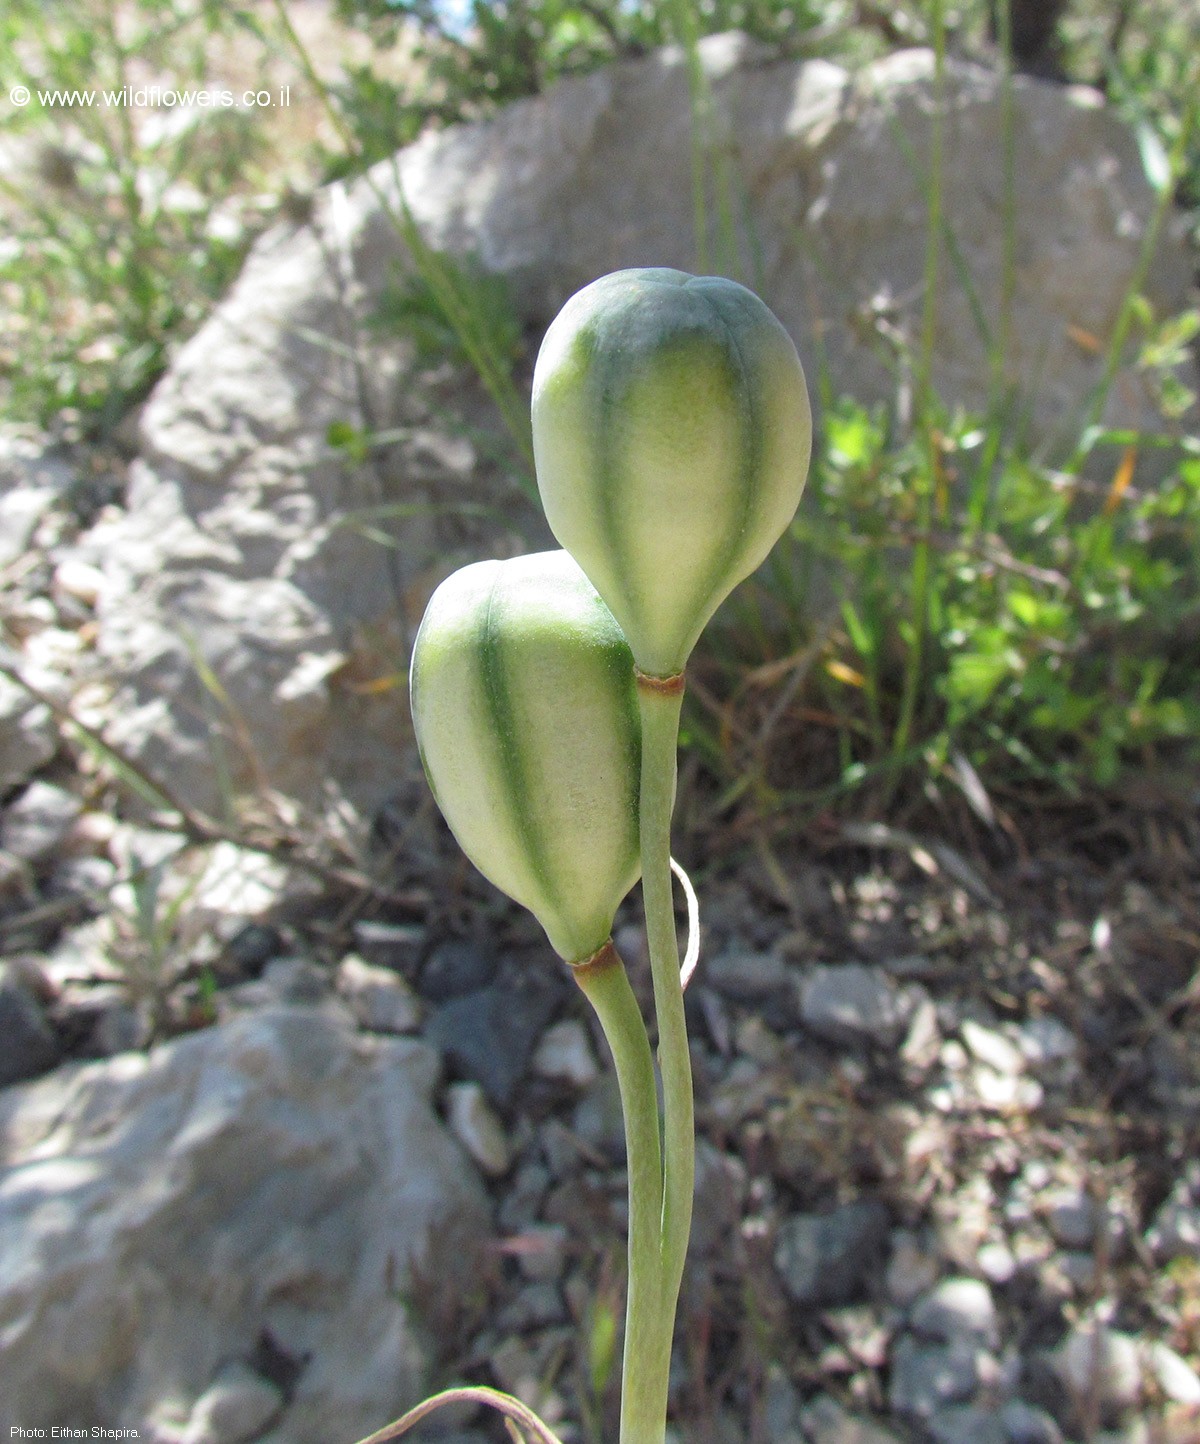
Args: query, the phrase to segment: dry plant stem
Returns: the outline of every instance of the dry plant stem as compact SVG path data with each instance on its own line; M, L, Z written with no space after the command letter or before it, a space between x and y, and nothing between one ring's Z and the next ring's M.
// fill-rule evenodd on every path
M692 1080L673 904L670 829L675 794L678 733L684 686L684 675L663 679L637 673L637 682L642 731L642 756L639 806L643 895L658 1033L658 1056L663 1095L663 1178L660 1241L661 1284L658 1315L654 1325L656 1341L636 1339L632 1347L659 1349L666 1363L656 1381L653 1407L631 1419L623 1412L621 1444L662 1444L665 1432L670 1346L679 1291L690 1232L694 1184L694 1126Z
M621 1441L649 1439L665 1407L665 1387L670 1365L671 1329L662 1327L663 1280L660 1229L662 1215L663 1183L657 1092L653 1059L645 1024L622 961L610 939L594 956L573 967L573 976L597 1014L613 1056L623 1112L628 1170L629 1227L628 1234L628 1279L622 1380Z
M402 1436L423 1419L446 1405L463 1402L473 1402L485 1404L503 1414L507 1423L515 1423L525 1436L542 1444L561 1444L560 1440L534 1412L518 1400L500 1391L485 1387L466 1386L448 1389L421 1402L397 1420L360 1441L359 1444L384 1444Z

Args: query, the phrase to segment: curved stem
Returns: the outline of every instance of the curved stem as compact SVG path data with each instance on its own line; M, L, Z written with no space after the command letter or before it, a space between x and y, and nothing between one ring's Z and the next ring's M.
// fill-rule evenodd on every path
M645 1423L665 1414L666 1385L670 1362L671 1330L659 1326L663 1290L660 1239L663 1187L656 1078L646 1026L623 964L611 940L595 956L573 967L573 975L597 1014L614 1059L623 1112L628 1169L629 1224L628 1239L628 1287L622 1383L621 1440L626 1441L649 1439Z
M638 673L638 697L642 728L642 761L639 809L643 893L658 1033L658 1054L663 1093L663 1186L660 1237L662 1277L659 1325L668 1355L690 1231L694 1184L694 1127L692 1081L672 892L670 829L675 793L678 734L684 679L650 679ZM661 1403L652 1424L646 1419L646 1431L622 1438L622 1444L644 1444L664 1438L666 1409L666 1378L662 1380Z
M529 1436L540 1444L562 1444L557 1436L526 1404L510 1395L488 1387L464 1386L448 1389L423 1401L411 1409L399 1419L359 1441L359 1444L386 1444L402 1436L423 1419L445 1406L465 1402L481 1403L493 1408L520 1426Z

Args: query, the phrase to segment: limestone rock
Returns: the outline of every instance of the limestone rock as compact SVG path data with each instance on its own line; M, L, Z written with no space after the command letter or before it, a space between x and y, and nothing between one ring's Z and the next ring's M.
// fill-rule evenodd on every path
M360 808L374 808L398 786L396 756L409 740L404 704L378 680L401 672L413 625L439 570L506 546L529 550L547 539L540 520L469 432L496 427L495 412L475 382L424 367L404 339L381 340L369 319L406 251L379 198L401 189L424 240L509 281L520 323L538 334L569 294L602 273L630 265L696 266L692 219L692 109L685 56L671 49L562 83L489 119L428 134L365 178L321 192L306 223L281 225L260 239L226 301L184 348L146 405L126 514L97 526L76 553L104 576L94 592L100 661L114 677L119 714L111 735L195 805L216 807L220 775L242 788L266 785L318 808L339 792ZM1017 390L1012 403L1053 455L1072 446L1154 206L1133 137L1094 93L1017 77L1013 89L1014 193L1006 195L1000 75L956 60L947 65L943 207L954 250L942 258L933 381L948 405L981 406L993 381L988 345L1002 331L1010 340L1002 377ZM920 332L927 220L924 180L932 139L933 61L928 51L899 52L852 75L824 61L769 60L745 38L726 34L700 46L712 86L711 133L734 178L733 212L753 218L741 241L745 269L796 339L811 375L869 402L894 393L894 340ZM1165 235L1143 287L1160 316L1185 308L1190 268L1182 236ZM1104 421L1116 425L1158 424L1133 360L1119 366ZM395 435L367 466L351 465L327 440L334 423ZM1013 224L1011 316L1002 327L1006 215ZM221 683L221 701L201 681L206 666Z
M357 1036L348 1015L332 1006L272 1008L138 1054L68 1067L0 1095L0 1144L6 1169L0 1188L0 1314L5 1320L0 1397L26 1428L80 1419L139 1430L141 1438L198 1439L230 1409L243 1421L257 1399L257 1428L267 1422L266 1390L228 1389L233 1365L244 1387L264 1351L291 1373L285 1404L265 1439L271 1444L313 1444L363 1436L419 1398L428 1364L413 1307L447 1307L471 1284L472 1246L487 1225L478 1183L429 1107L437 1060L415 1040Z

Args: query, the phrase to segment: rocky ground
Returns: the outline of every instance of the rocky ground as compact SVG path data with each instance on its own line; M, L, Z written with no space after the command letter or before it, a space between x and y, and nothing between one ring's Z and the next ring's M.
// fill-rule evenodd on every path
M740 851L707 829L679 841L703 900L702 966L688 994L700 1135L696 1225L677 1342L673 1408L680 1440L826 1444L1200 1440L1200 803L1193 780L1146 781L1123 800L1014 813L997 837L827 820L810 838ZM613 1330L620 1314L625 1194L619 1113L603 1042L581 998L531 921L500 901L455 853L411 760L366 843L306 835L279 805L218 823L168 812L140 774L96 744L106 694L88 674L95 578L70 560L72 540L122 499L112 458L80 459L38 495L36 467L3 497L0 688L0 1081L6 1164L28 1163L20 1133L56 1078L133 1108L144 1053L158 1092L243 1074L312 1112L287 1117L289 1148L304 1150L303 1116L334 1153L340 1128L379 1129L374 1082L329 1121L298 1075L319 1063L340 1099L355 1057L382 1071L400 1059L465 1153L455 1219L487 1217L482 1247L452 1293L414 1266L404 1289L440 1378L494 1383L534 1403L569 1441L614 1438ZM156 1437L195 1444L308 1437L269 1430L321 1382L327 1334L387 1333L365 1306L292 1349L284 1312ZM304 1238L332 1206L312 1201L293 1216L261 1177L262 1207ZM649 989L637 909L626 904L617 936L641 990ZM459 1440L504 1437L478 1414L455 1420ZM219 1188L225 1153L175 1186ZM278 1229L257 1240L280 1270ZM403 1158L378 1173L388 1190L405 1174ZM342 1281L354 1308L357 1263ZM358 1161L329 1188L340 1199ZM104 1135L92 1116L88 1157ZM157 1150L184 1124L167 1120Z

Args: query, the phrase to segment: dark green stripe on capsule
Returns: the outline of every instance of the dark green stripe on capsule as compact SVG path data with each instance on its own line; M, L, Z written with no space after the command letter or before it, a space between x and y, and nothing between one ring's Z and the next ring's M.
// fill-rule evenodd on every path
M499 571L492 582L478 631L477 644L481 683L494 730L499 780L504 789L503 803L523 846L524 857L535 880L543 891L543 901L561 912L547 841L541 835L527 806L530 790L526 757L517 735L518 731L506 671L502 632L495 610L504 603L498 596L500 580Z

